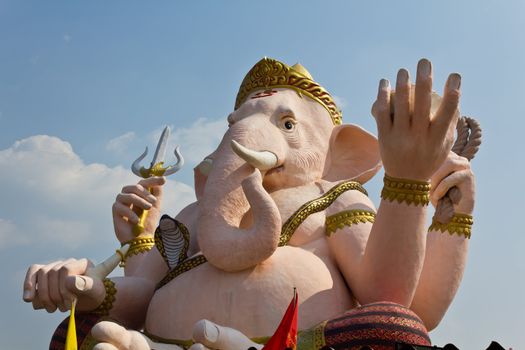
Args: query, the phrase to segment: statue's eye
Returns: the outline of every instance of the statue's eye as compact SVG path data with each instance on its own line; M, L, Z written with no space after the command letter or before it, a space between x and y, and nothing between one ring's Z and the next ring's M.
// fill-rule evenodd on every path
M296 121L293 117L286 117L284 118L283 118L281 124L284 129L288 131L290 131L294 129L296 125L297 122Z

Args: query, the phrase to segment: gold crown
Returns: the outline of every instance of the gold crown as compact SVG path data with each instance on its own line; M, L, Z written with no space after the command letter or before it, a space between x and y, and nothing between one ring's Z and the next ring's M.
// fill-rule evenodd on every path
M342 113L338 108L333 98L325 89L315 82L309 72L301 64L296 64L291 67L274 59L264 57L258 62L247 74L243 80L236 98L235 109L238 109L251 93L257 90L263 90L271 88L289 88L297 91L300 95L304 94L321 104L329 113L334 125L338 125L342 124Z

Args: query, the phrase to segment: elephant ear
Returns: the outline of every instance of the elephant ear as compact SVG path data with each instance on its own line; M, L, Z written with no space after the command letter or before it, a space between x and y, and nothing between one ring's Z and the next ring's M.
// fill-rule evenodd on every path
M358 126L350 124L345 124L334 127L330 140L329 150L327 160L325 166L323 178L328 181L333 182L343 180L353 180L363 184L373 177L381 169L381 161L378 142L376 137Z
M204 189L207 181L208 175L211 170L212 164L212 160L210 157L206 157L201 163L194 168L194 179L195 193L197 200L200 200L204 192Z

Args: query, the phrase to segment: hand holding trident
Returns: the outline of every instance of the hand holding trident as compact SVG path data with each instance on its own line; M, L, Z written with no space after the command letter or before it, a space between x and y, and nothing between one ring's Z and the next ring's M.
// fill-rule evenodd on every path
M154 176L167 176L173 174L182 168L184 164L184 160L177 145L174 151L178 163L164 168L164 162L166 151L167 142L170 135L170 128L166 126L161 135L155 151L154 156L149 168L145 168L139 164L145 158L148 152L148 147L146 147L144 153L137 158L133 163L131 167L133 173L142 178L148 178ZM143 211L139 214L139 222L133 226L133 235L138 236L144 232L145 228L145 222L148 214L148 210L140 210ZM151 192L151 188L147 189Z

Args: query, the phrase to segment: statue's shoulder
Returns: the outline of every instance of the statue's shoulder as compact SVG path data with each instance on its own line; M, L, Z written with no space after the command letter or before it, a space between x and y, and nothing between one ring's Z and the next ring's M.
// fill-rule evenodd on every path
M368 194L364 187L359 182L348 180L345 181L333 182L324 181L320 183L324 191L324 197L328 200L332 201L331 205L327 208L326 212L327 216L346 210L361 209L375 212L375 207L372 201L369 199Z

